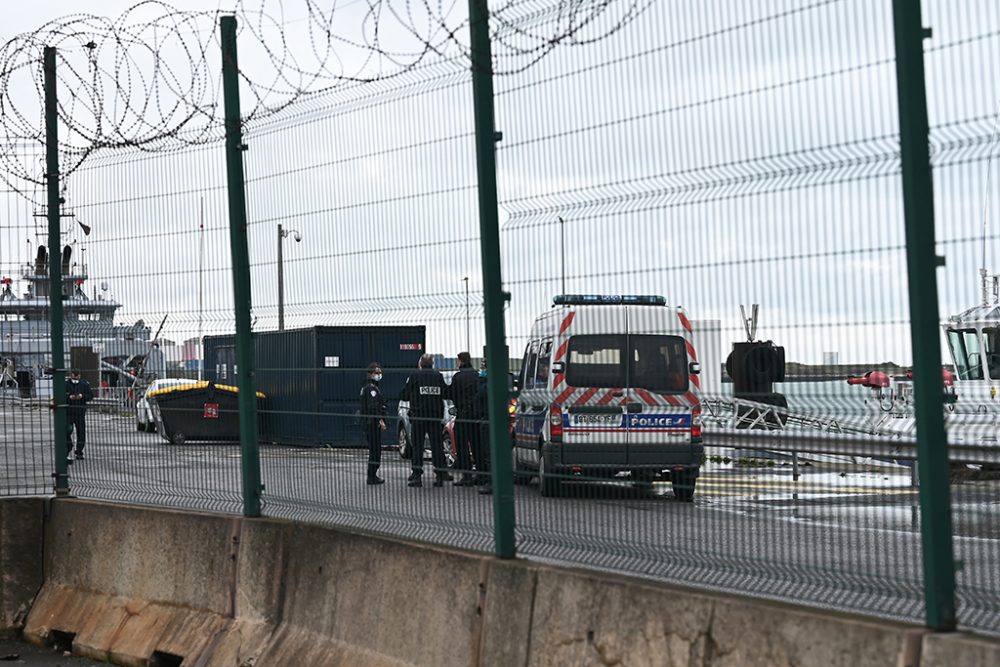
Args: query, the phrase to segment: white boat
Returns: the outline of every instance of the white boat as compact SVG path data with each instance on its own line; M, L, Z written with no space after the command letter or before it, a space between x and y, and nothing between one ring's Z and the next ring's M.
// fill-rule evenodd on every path
M49 305L51 282L49 278L49 258L47 248L40 244L34 262L20 266L20 280L27 285L20 297L14 291L15 279L9 275L0 277L0 392L23 399L31 398L46 399L51 395L51 376L47 371L53 367ZM150 352L150 328L140 321L132 325L115 325L115 314L123 306L109 295L107 283L102 284L100 293L94 288L90 297L86 293L89 277L86 265L73 261L73 247L66 245L61 255L64 341L65 358L62 363L63 368L70 368L74 348L79 352L81 348L100 361L94 368L84 370L101 379L111 378L111 385L121 378L112 376L128 375L127 366Z

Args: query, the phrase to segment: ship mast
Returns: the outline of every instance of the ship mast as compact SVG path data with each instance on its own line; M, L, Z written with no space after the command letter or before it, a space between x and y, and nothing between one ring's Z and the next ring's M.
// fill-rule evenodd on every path
M1000 101L994 119L994 124L988 152L986 182L983 205L982 246L982 261L980 270L982 301L984 307L990 305L990 277L986 268L987 242L987 231L989 211L991 171L993 154L993 148L997 141L998 133L1000 129ZM995 294L994 298L1000 297L1000 294Z

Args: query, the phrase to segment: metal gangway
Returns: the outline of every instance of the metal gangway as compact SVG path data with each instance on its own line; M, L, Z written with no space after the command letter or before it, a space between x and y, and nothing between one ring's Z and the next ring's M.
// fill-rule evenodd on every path
M916 459L916 423L912 406L898 401L885 401L877 397L865 400L863 414L838 416L807 411L725 396L702 396L703 441L707 447L742 449L787 454L796 462L801 455L819 461L862 462L858 459L874 459L880 461L912 461ZM949 459L954 463L1000 465L1000 443L998 439L998 415L992 413L956 411L950 405L945 414Z

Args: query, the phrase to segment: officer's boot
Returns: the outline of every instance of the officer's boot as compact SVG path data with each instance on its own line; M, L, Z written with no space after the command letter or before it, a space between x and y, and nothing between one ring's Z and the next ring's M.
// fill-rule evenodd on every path
M410 487L422 487L422 483L421 479L422 475L422 471L418 469L413 469L408 479L407 484Z
M384 479L377 476L377 472L380 466L376 464L369 464L368 466L367 485L378 485L384 483Z
M448 473L441 471L435 471L435 480L433 483L433 487L439 487L443 486L445 480L449 477Z

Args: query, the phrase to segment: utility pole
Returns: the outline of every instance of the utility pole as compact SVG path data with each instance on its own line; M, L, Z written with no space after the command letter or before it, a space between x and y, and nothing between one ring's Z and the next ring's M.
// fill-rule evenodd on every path
M50 332L53 372L52 394L54 409L53 416L54 450L56 459L55 488L57 495L69 494L68 477L68 448L65 379L64 318L62 286L61 255L61 205L59 169L58 121L56 62L56 48L45 46L43 54L46 132L46 174L49 266L49 298Z
M198 326L198 346L199 353L198 366L198 380L202 381L204 370L204 349L203 345L204 337L203 314L203 282L204 260L204 197L200 197L200 202L199 225L199 303Z
M234 312L236 331L237 378L242 471L244 515L250 517L260 516L262 486L257 431L257 415L253 344L251 322L251 286L247 234L245 181L242 151L246 150L242 137L237 50L237 22L234 16L220 17L225 122L229 216L234 288Z
M277 259L278 303L278 331L284 331L284 287L283 264L283 240L284 236L282 223L277 225Z
M471 353L471 337L470 333L471 329L470 320L469 286L469 277L467 276L463 278L465 285L465 299L466 321L466 343L465 350Z
M565 273L565 221L561 216L558 218L560 226L560 238L561 260L561 293L565 295L566 294Z

